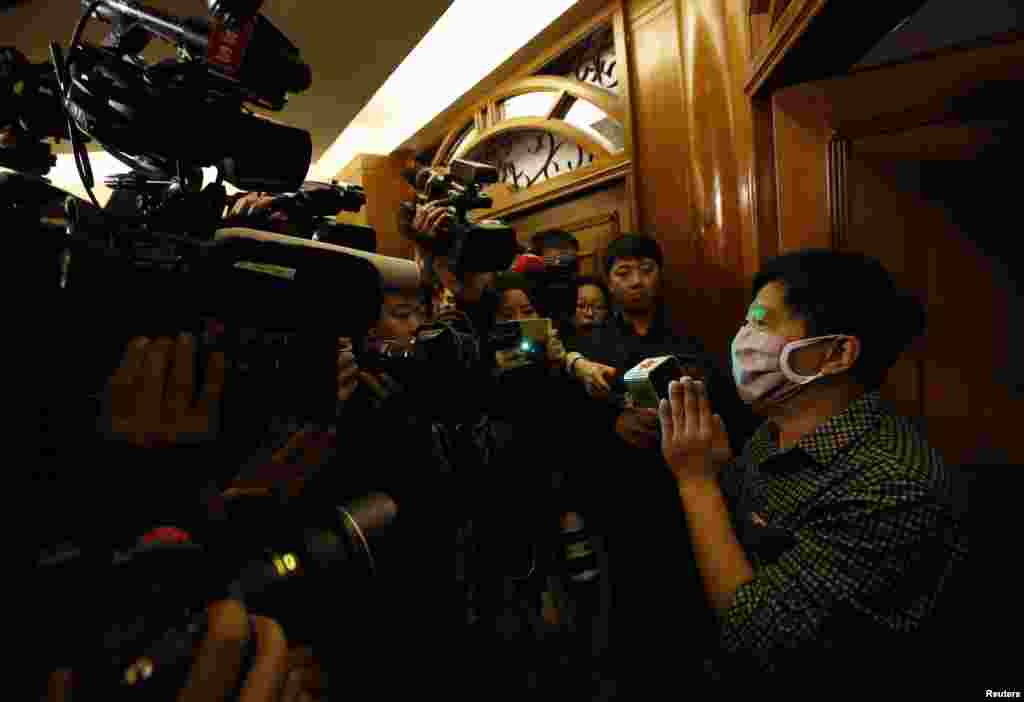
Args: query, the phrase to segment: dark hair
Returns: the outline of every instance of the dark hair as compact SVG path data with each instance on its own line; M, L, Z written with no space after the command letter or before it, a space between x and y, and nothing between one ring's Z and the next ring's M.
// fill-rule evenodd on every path
M579 252L579 243L575 236L570 233L560 229L551 229L534 235L531 239L531 244L535 253L539 255L544 248L554 247L569 246L575 251Z
M617 259L621 257L644 258L651 258L658 264L659 268L663 267L663 256L660 246L655 238L647 235L635 233L623 233L608 244L605 261L605 274L610 273Z
M594 276L581 276L576 279L576 285L577 293L580 287L587 285L597 286L602 292L605 298L606 304L610 305L612 300L608 287L603 280Z
M532 298L536 286L533 280L527 275L523 273L511 271L502 271L497 274L495 282L495 288L499 293L504 291L517 289L525 292L527 296Z
M860 339L862 347L860 356L851 369L851 375L871 391L882 385L888 371L906 347L924 331L926 322L925 308L917 298L898 289L890 275L877 259L857 252L843 252L826 249L804 249L775 257L765 263L753 280L752 299L768 282L779 281L784 285L784 301L793 316L806 322L809 337L847 333Z

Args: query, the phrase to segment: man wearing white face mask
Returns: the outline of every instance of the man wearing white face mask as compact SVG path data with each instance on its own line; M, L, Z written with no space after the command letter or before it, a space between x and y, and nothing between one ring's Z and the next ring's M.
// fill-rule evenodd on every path
M898 292L880 263L863 255L810 249L772 259L755 278L748 316L732 343L733 374L740 396L766 420L745 446L741 457L724 463L729 453L721 417L712 415L700 383L674 383L660 410L662 453L675 478L705 590L720 619L722 656L716 665L728 682L774 687L806 681L810 669L849 689L870 669L872 681L882 679L881 669L903 675L916 669L909 656L919 652L952 572L961 572L967 539L956 527L949 497L949 477L940 457L911 422L890 412L878 392L891 365L925 326L921 303Z

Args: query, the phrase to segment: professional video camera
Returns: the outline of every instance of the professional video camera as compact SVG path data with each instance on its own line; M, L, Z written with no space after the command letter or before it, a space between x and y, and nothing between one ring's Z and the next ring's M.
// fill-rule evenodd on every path
M392 374L408 389L412 410L421 416L441 420L477 418L488 378L495 364L493 340L493 316L496 300L493 289L487 289L475 304L472 316L459 312L448 313L419 329L410 343L398 344L390 340L367 339L356 349L359 365L367 369L382 370ZM403 211L411 217L419 204L437 200L447 206L452 216L449 222L437 232L416 238L434 256L447 256L449 269L461 280L474 273L498 272L508 267L518 251L514 230L497 221L472 222L467 215L473 210L492 207L491 198L481 193L483 187L498 181L497 169L490 165L455 159L446 175L441 175L428 168L408 169L402 174L417 191L416 202L402 204Z
M514 229L494 220L471 222L467 214L473 210L492 208L493 200L482 192L484 187L498 182L498 170L493 166L461 159L453 159L446 175L440 175L429 168L423 167L403 171L403 176L417 191L416 202L402 204L403 210L410 216L415 213L416 205L434 201L446 204L452 216L450 223L440 229L435 238L424 236L418 239L436 255L448 255L450 270L459 278L467 273L499 271L509 267L518 252Z
M61 335L91 338L66 389L87 397L100 390L130 336L173 334L185 328L202 337L211 319L223 323L233 374L243 389L227 392L226 430L232 423L227 414L253 415L256 405L309 418L333 415L336 337L361 335L379 316L381 276L395 275L415 288L419 279L413 264L298 238L224 226L225 180L242 189L281 193L281 205L312 226L330 208L356 210L365 199L357 187L303 183L312 152L308 133L252 114L245 104L281 110L289 93L307 88L311 75L295 47L257 11L262 2L213 2L210 17L179 19L130 1L82 0L87 9L78 24L66 60L57 44L51 44L51 70L31 65L13 49L1 53L0 87L12 100L0 100L0 125L10 137L0 150L0 164L22 170L0 181L0 205L39 251L43 299ZM92 176L83 142L90 137L133 170L107 179L121 207L100 208L63 193L38 176L53 162L46 139L61 137L61 122L73 144L80 173L91 196ZM178 45L178 58L148 66L138 55L154 36ZM114 26L102 48L80 42L85 25L94 15ZM218 181L202 188L202 167L216 166ZM348 302L325 313L322 302L336 296ZM178 114L193 116L198 129L182 129Z
M329 183L306 181L298 191L273 195L264 195L257 210L246 215L228 217L224 226L238 225L263 229L374 253L376 252L376 235L371 227L338 222L335 215L340 212L358 212L366 203L366 196L361 186L333 181ZM249 194L240 193L228 198L228 207Z
M263 605L286 593L295 598L295 589L328 579L335 594L341 582L351 597L365 591L376 568L370 536L393 521L398 508L387 495L371 494L340 506L303 497L299 503L283 504L273 497L228 500L223 519L205 525L200 533L169 529L155 530L137 544L109 549L60 548L43 555L39 562L34 592L47 605L38 612L38 631L48 632L38 653L52 668L70 668L76 672L75 696L85 699L173 699L183 686L198 644L204 639L207 603L224 599L242 600L250 612L269 613ZM88 590L89 604L67 594L68 583L98 584ZM131 675L132 664L142 659L149 663L148 675Z
M41 453L51 458L57 481L43 496L47 510L72 520L117 504L138 517L147 505L198 496L201 485L225 486L274 413L323 420L335 414L337 337L362 335L379 317L382 284L418 289L416 265L303 238L244 228L223 228L224 181L243 189L291 194L288 205L322 207L323 196L303 188L311 152L309 134L256 115L245 104L273 110L283 107L286 95L309 85L309 71L293 46L256 11L261 3L213 2L210 18L180 20L133 2L89 1L66 56L53 43L50 66L33 66L13 49L0 54L0 165L14 171L0 173L0 216L30 263L29 291L42 333L36 340L43 386L38 391L44 410ZM40 578L58 589L48 603L69 618L44 628L68 643L49 642L54 666L87 655L82 670L109 671L149 635L164 631L159 607L201 607L230 573L214 569L238 544L266 546L255 527L282 522L306 525L317 522L316 511L305 507L248 518L228 513L227 525L204 534L201 560L179 560L157 548L132 578L119 566L135 557L100 553L117 526L90 525L90 549L66 559L67 573L88 573L104 587L85 598L68 596L66 579L40 567ZM94 431L107 381L131 336L174 336L182 330L195 333L199 356L223 348L229 360L219 441L197 462L171 449L165 466L161 451L123 452ZM92 138L132 170L107 180L128 208L103 208L59 190L43 177L54 162L48 139L70 137L80 174L91 196L93 180L84 143ZM178 45L178 59L149 66L138 55L153 36ZM115 25L102 48L81 43L82 29L93 15ZM326 522L335 517L335 554L351 552L337 511L321 512ZM99 635L127 617L145 628L144 635ZM286 552L318 563L307 541L295 541ZM327 199L340 196L353 208L359 192L333 188ZM202 189L202 167L215 166L218 181ZM215 573L193 590L186 585L200 573ZM93 610L96 628L76 626ZM92 462L103 469L93 478L82 467ZM197 128L182 129L181 114L192 117ZM147 578L164 568L167 578Z

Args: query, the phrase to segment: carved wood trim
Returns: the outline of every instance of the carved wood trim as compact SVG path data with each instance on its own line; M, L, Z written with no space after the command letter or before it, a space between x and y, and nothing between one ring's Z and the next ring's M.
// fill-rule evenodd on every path
M566 109L566 103L570 102L569 95L566 91L562 90L545 117L548 119L559 119L563 117Z
M441 165L443 156L451 149L468 124L461 123L454 128L448 131L437 151L432 161L433 166Z
M493 94L491 99L496 102L500 101L506 98L531 92L565 92L574 96L590 102L621 123L625 118L625 110L618 97L605 91L577 79L558 76L532 76L514 82Z
M629 20L631 25L636 26L652 19L661 12L675 9L675 0L632 0L629 5Z
M632 75L630 57L630 39L626 27L625 12L619 3L612 17L613 33L615 43L618 78L621 94L622 105L627 108L625 118L623 122L625 155L634 154L634 116L630 100ZM625 224L628 229L632 229L636 226L634 220L639 214L635 180L631 169L626 179L627 198L629 209L627 215L629 219Z
M613 210L605 214L579 220L560 226L559 229L571 233L595 227L608 222L613 222L615 227L619 227L620 221L619 211Z
M601 25L610 25L615 14L622 11L622 0L613 0L603 9L570 33L535 60L527 64L518 72L519 78L529 76L540 70L551 61L572 48Z
M751 100L753 128L755 167L750 179L750 196L755 226L756 245L754 257L746 263L745 272L750 278L760 269L761 264L778 253L780 241L774 136L773 109L770 101L763 98L755 98Z
M608 116L624 125L627 120L625 107L615 97L581 81L555 76L534 76L515 81L488 98L479 112L473 113L474 124L479 133L473 145L483 140L483 134L512 123L512 120L488 122L488 118L497 120L500 116L496 105L507 97L533 92L554 92L584 99L601 108ZM458 126L448 132L434 156L433 165L438 166L459 157L451 155L450 151L466 126L466 122L457 122ZM601 146L608 155L615 150L611 142L593 130L579 130ZM515 118L515 120L541 120L544 118ZM464 145L459 149L463 154L468 150ZM558 106L560 100L556 100L553 109ZM560 132L552 128L544 127L550 131Z
M960 120L963 108L957 101L973 94L982 86L1012 80L1024 60L1024 41L956 52L921 61L889 66L885 71L865 71L782 89L774 93L771 138L804 134L804 141L784 141L782 150L777 152L778 142L768 139L762 148L775 153L780 245L783 250L781 237L803 240L802 233L809 230L808 224L820 216L823 228L821 244L843 250L851 244L851 196L848 170L853 145L860 139L909 131L917 127ZM810 196L805 190L797 194L799 172L824 166L826 187ZM795 215L797 206L803 213L815 213L807 219ZM759 186L770 185L768 178L759 178ZM885 101L875 100L876 95L886 95ZM755 98L754 105L764 104L761 98Z
M959 119L963 107L961 103L987 84L1009 83L1018 79L1024 56L1024 40L1011 42L991 42L986 45L936 55L924 60L887 64L883 70L869 69L853 72L847 75L791 87L775 93L779 97L785 96L790 109L799 109L808 122L821 122L842 137L854 140L864 137L900 132L927 125ZM875 99L880 93L887 96L881 103Z
M531 92L554 92L567 94L590 102L602 110L621 124L625 124L627 118L623 103L618 98L579 80L553 76L534 76L511 82L488 98L473 116L476 127L481 133L502 122L489 122L483 115L498 117L498 112L494 107L503 99ZM452 157L449 152L467 123L460 120L455 128L449 131L435 155L433 161L434 166L449 162ZM605 138L595 132L590 136L605 144L608 154L612 153L614 149ZM514 118L518 119L541 119L539 118ZM556 99L555 107L559 106Z
M778 65L784 56L807 30L812 20L822 11L828 0L792 0L777 21L773 23L772 31L765 46L757 48L750 77L747 82L745 89L749 96L755 95L767 81L771 73Z
M506 132L528 130L538 130L552 133L573 141L595 156L595 160L610 157L614 154L614 146L608 139L592 129L578 127L563 120L554 120L536 117L520 117L505 120L478 133L473 137L463 141L457 150L451 154L451 158L461 158L478 145Z
M832 248L836 250L845 250L849 243L850 211L850 198L848 173L851 143L849 139L834 136L828 144L827 167L828 182L827 193L832 235Z
M552 202L607 183L627 178L632 172L631 160L628 155L622 154L615 158L597 161L565 174L554 177L525 190L513 191L506 184L499 184L491 188L488 192L494 203L494 208L485 211L481 210L473 214L473 219L496 218L524 212L542 207Z
M604 225L610 223L610 234L608 241L614 240L623 230L619 210L613 210L604 214L573 221L559 226L558 228L571 234ZM595 269L601 270L603 262L601 256L602 244L592 249L581 249L578 253L579 259L586 259L592 257L597 259Z
M771 0L768 12L770 19L771 26L774 27L787 7L793 0Z
M452 122L458 130L471 120L474 114L483 108L486 103L521 93L506 92L509 88L522 82L537 78L558 78L553 76L532 76L536 71L540 70L552 60L567 51L602 24L613 24L614 17L622 11L621 0L615 0L540 56L517 71L518 77L510 80L498 87L494 92L459 112ZM611 116L623 122L626 102L620 106L613 101L614 110L609 109L599 102L585 95L577 95L593 102ZM548 88L548 90L562 90L564 86ZM600 90L583 83L586 88L592 90ZM434 165L440 164L442 159L435 158ZM446 136L441 146L451 140ZM443 155L442 149L438 149L438 154ZM531 92L535 88L521 92ZM616 61L622 60L617 56Z

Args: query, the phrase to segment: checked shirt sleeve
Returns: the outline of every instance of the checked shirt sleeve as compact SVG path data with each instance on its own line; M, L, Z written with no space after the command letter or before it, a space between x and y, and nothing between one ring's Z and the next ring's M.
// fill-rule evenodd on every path
M943 564L942 554L934 546L934 537L942 529L943 510L921 483L891 479L865 484L814 509L793 534L795 544L774 562L759 568L753 580L741 586L723 617L722 645L726 652L751 656L769 670L782 654L823 642L823 633L842 639L848 617L895 632L913 629L924 583L937 580Z

